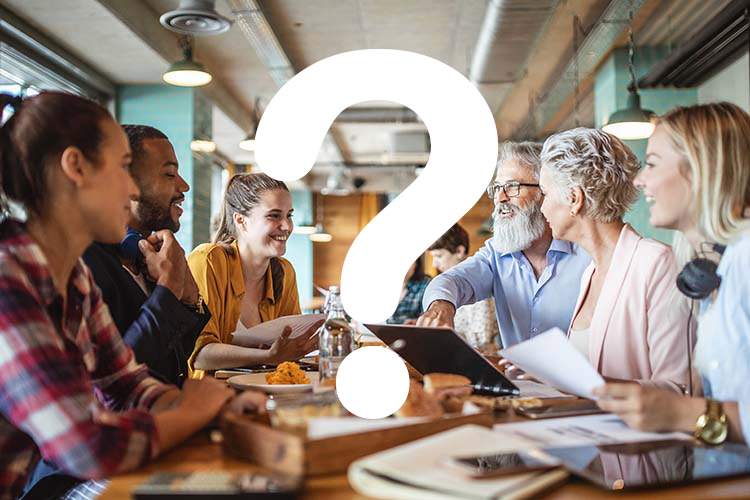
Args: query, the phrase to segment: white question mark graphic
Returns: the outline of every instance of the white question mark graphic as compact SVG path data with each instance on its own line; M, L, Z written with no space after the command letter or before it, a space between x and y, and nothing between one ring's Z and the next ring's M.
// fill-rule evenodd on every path
M341 294L344 307L351 316L362 322L381 322L389 317L397 307L406 271L419 255L474 206L493 176L497 157L497 133L493 115L479 91L462 75L449 66L427 56L405 51L377 49L342 53L317 62L295 76L278 91L267 107L257 130L255 157L258 164L267 175L283 181L299 179L308 173L313 166L327 131L340 112L356 103L373 100L395 101L412 109L425 123L431 137L431 150L429 160L422 174L362 230L353 243L345 259L341 280Z

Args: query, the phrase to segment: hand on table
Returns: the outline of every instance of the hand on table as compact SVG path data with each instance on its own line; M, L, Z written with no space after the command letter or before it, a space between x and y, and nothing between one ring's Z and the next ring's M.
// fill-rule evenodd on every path
M271 346L268 353L268 363L273 364L277 364L286 361L296 361L313 351L318 347L318 336L313 334L322 325L324 321L320 320L309 328L304 334L292 339L288 337L291 335L291 327L287 326L284 330L281 335Z
M417 326L428 327L443 327L454 328L454 318L456 309L454 305L447 301L441 300L437 300L432 302L422 316L417 319L416 324Z
M696 416L690 405L690 400L695 398L689 398L675 392L650 386L627 382L625 383L609 383L593 389L593 395L600 397L597 401L598 406L604 410L616 414L632 428L644 431L669 431L678 429L691 428L695 421Z
M267 413L266 406L267 397L264 393L255 391L244 391L233 398L226 403L225 407L227 411L238 414L243 414L252 413L260 415L264 415Z

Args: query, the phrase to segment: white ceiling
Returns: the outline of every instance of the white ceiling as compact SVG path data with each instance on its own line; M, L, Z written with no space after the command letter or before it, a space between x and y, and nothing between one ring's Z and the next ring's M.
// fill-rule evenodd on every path
M435 58L468 76L488 2L480 0L259 0L260 7L296 73L326 57L346 51L371 48L391 48L416 52ZM5 6L118 84L161 83L161 75L178 49L171 33L158 25L158 16L179 6L177 0L0 0ZM521 79L530 89L527 69L543 72L552 83L566 61L550 59L542 48L556 45L562 54L570 54L572 15L595 18L608 2L604 0L506 0L512 8L501 23L483 84L479 87L493 112L514 110L514 116L524 116L540 89L519 91ZM253 163L253 155L237 147L248 131L234 122L249 123L257 99L262 110L279 89L269 71L236 24L226 34L196 38L195 57L214 74L215 84L226 98L213 109L213 136L220 152L235 163ZM335 123L331 130L342 151L329 143L319 154L318 179L307 179L309 184L319 185L332 167L340 162L339 152L347 164L424 164L429 152L405 157L393 149L394 133L426 131L422 123L378 123ZM652 43L679 42L710 16L707 3L725 5L728 0L646 0L643 9L651 9L652 17L642 30L643 38ZM579 105L579 117L582 125L593 125L593 100L590 92ZM128 25L112 12L126 8L140 13L141 31ZM226 0L216 0L217 11L231 19L235 18ZM358 168L355 174L368 176L379 168ZM369 102L357 106L400 106L395 103ZM569 115L559 123L569 126L576 119ZM404 169L411 176L412 166Z

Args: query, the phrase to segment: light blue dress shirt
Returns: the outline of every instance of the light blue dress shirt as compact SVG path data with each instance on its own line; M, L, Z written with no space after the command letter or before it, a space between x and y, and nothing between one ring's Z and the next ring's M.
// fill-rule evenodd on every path
M457 307L494 297L500 333L500 343L504 348L531 338L553 327L557 327L566 332L570 324L579 292L582 274L591 261L589 255L578 246L566 241L553 240L547 253L547 266L537 281L530 263L522 252L500 253L496 251L490 238L476 254L433 279L425 292L423 303L425 311L434 300L447 300Z
M717 271L722 280L714 302L709 298L702 300L695 354L696 366L700 372L703 382L704 394L712 399L730 402L738 402L742 431L746 442L750 443L750 264L750 233L746 233L740 238L728 245L721 259Z

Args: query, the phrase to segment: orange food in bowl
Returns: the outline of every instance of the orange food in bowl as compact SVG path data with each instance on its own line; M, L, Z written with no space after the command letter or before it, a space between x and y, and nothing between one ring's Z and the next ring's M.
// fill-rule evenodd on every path
M274 385L307 384L311 383L304 372L296 362L283 362L279 364L274 372L268 373L265 376L267 384Z

